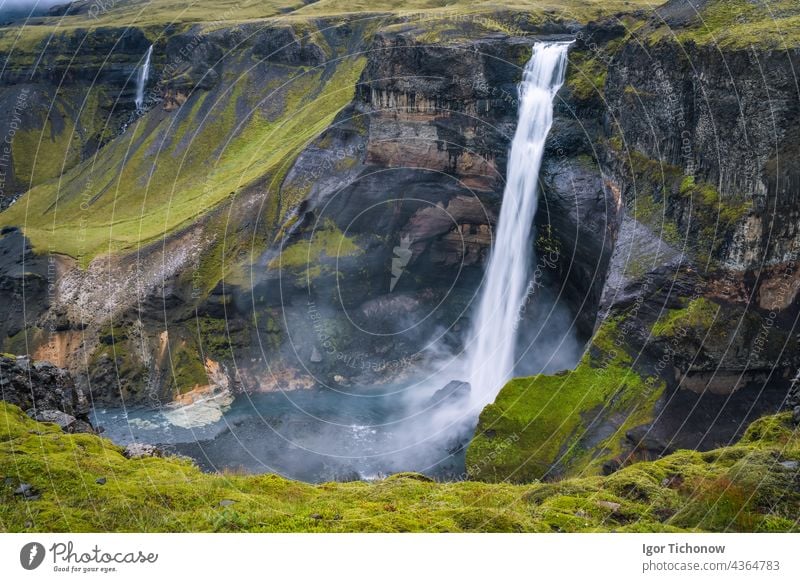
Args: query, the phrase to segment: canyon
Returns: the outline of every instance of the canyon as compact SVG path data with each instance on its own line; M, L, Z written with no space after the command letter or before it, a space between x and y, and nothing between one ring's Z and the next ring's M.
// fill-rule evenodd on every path
M161 427L157 441L169 451L191 456L207 471L240 468L254 473L276 472L308 481L378 478L413 470L452 480L527 483L618 474L680 451L710 452L737 443L756 419L787 410L800 420L797 398L800 212L798 45L792 33L797 9L778 1L787 34L763 33L763 14L742 0L671 0L659 8L615 6L586 15L577 10L489 9L464 13L314 13L314 2L283 16L221 20L119 27L110 19L86 30L88 3L75 2L55 32L56 16L42 17L41 25L0 29L0 134L8 136L0 217L0 335L3 351L64 368L76 397L46 405L103 426L116 442L148 439L147 424L168 421L171 441ZM506 196L511 142L518 125L520 83L535 43L570 43L564 82L555 95L537 183L539 208L524 250L530 262L515 325L513 378L470 412L467 428L440 415L465 390L448 382L470 380L458 356L468 350ZM361 471L345 463L307 471L292 467L281 439L306 449L351 436L349 443L382 442L370 432L421 406L447 438L427 452L431 424L414 417L402 447L417 448L418 459ZM257 453L235 444L268 431L278 435ZM359 456L359 449L323 450L319 457Z

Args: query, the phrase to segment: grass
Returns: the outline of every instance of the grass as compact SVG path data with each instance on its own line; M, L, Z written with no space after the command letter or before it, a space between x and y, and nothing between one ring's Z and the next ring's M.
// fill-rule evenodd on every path
M0 225L21 225L37 250L47 249L79 258L84 264L101 252L127 250L176 230L242 190L271 176L280 184L280 175L303 148L329 125L335 116L352 98L356 81L365 63L363 58L342 60L330 79L324 80L320 70L286 72L283 86L262 95L251 79L226 79L220 94L196 93L185 105L187 114L174 118L143 118L136 126L103 149L94 166L90 160L69 171L61 179L37 186L0 216ZM266 97L285 105L277 116L263 111L256 101ZM243 102L251 115L244 120L236 112Z
M595 47L595 51L581 50L570 51L569 58L569 68L566 83L575 98L582 101L599 97L603 98L609 65L613 56L625 40L620 39L610 42L601 48Z
M670 30L666 27L660 28L654 38L671 38L674 34L681 43L692 42L703 45L709 44L728 49L742 49L752 47L782 49L800 47L800 5L794 0L710 0L687 29Z
M84 15L37 19L36 25L0 27L0 53L15 51L29 52L39 49L49 38L74 33L84 33L87 29L136 27L144 31L151 40L155 40L169 24L178 32L196 23L212 28L259 21L302 23L315 18L330 18L355 15L406 18L413 17L413 22L436 22L458 17L492 18L498 12L532 14L572 21L585 22L618 13L657 6L660 2L651 0L515 0L509 4L494 1L440 0L407 0L400 2L389 0L322 0L310 3L299 0L196 0L188 3L171 0L140 0L116 4L112 9L94 14L95 18ZM483 26L500 31L517 30L498 19L496 23L486 20Z
M418 474L399 474L377 482L305 484L270 475L204 474L188 461L172 457L126 460L117 446L97 436L64 434L54 425L36 423L14 406L0 402L0 472L7 480L0 483L0 531L88 531L143 532L197 531L329 532L592 531L798 531L796 517L800 508L800 498L793 472L780 467L779 461L800 459L800 441L787 413L755 421L740 444L706 453L681 451L657 461L632 465L608 477L586 477L555 482L520 485L472 482L436 483ZM41 495L38 500L26 500L12 493L20 481L31 484ZM108 479L103 486L95 482L101 477Z

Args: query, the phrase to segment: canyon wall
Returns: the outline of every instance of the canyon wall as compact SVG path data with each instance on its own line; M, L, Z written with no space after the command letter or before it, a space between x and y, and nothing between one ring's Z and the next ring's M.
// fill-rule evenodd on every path
M543 167L533 270L550 303L534 294L521 327L541 321L543 305L564 305L578 338L591 341L576 371L513 380L484 412L467 456L472 478L524 480L611 470L679 448L713 448L734 440L753 417L781 407L799 363L796 343L798 207L796 50L726 48L656 36L653 22L618 18L596 23L515 20L511 31L468 30L459 21L443 28L388 18L357 21L315 19L311 25L187 26L163 31L99 29L88 36L74 32L8 55L2 77L0 131L15 132L5 185L2 219L0 291L7 306L0 321L4 350L50 360L71 370L80 389L100 402L156 404L223 391L308 388L318 382L336 388L400 380L425 362L429 337L441 336L441 350L459 351L469 328L469 308L482 276L501 200L508 145L516 123L516 83L535 39L575 38L567 81L556 101L555 119ZM152 43L154 75L143 116L133 110L135 69Z

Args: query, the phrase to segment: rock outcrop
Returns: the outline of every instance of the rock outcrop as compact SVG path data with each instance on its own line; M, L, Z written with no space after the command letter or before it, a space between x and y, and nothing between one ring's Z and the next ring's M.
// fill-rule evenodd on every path
M85 393L76 387L73 379L68 371L43 361L31 361L29 357L19 356L0 355L0 399L23 409L34 420L56 424L66 432L94 432L88 418L90 404Z

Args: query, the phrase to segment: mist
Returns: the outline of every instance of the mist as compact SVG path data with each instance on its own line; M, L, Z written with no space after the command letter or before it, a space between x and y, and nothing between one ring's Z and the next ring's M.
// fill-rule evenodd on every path
M469 372L466 342L436 329L420 363L402 381L344 387L325 384L323 380L313 388L240 394L217 422L176 425L174 410L167 407L161 410L96 411L96 421L116 443L156 442L175 452L193 457L204 470L211 472L275 473L308 482L378 480L394 473L409 471L424 473L437 480L458 480L466 478L465 450L474 433L482 406L471 398L467 381ZM550 373L574 367L583 351L583 341L576 335L572 311L557 301L557 293L543 288L519 326L528 332L521 334L517 347L515 376ZM189 419L193 414L191 408L181 411Z
M524 75L525 97L511 153L503 208L488 263L469 261L447 272L428 256L416 263L413 245L402 249L403 234L407 237L425 203L416 198L439 196L437 181L426 191L429 176L415 176L420 192L414 197L402 197L387 210L382 202L367 204L378 190L368 177L348 185L341 195L341 178L333 181L325 197L318 191L295 213L298 219L278 249L266 249L249 285L231 289L232 302L225 316L253 322L259 340L244 343L236 366L241 389L223 411L210 420L205 407L182 406L178 416L172 403L159 410L97 412L96 421L113 441L124 444L132 440L163 444L196 460L204 470L273 473L309 482L379 479L393 473L415 471L446 481L466 478L465 452L483 409L512 377L556 372L575 367L584 347L575 327L575 313L561 301L559 278L553 268L533 268L538 172L552 118L552 100L563 80L567 44L538 44ZM336 144L298 159L282 186L287 189L323 165L319 156L334 156ZM301 248L306 255L305 263L292 265L290 248ZM324 252L311 256L313 245L323 245ZM426 212L442 212L444 206L434 205ZM393 236L376 237L374 233L385 231ZM524 211L514 210L524 200Z
M69 4L69 0L0 0L0 21L4 21L20 19L28 17L44 15L52 6Z

